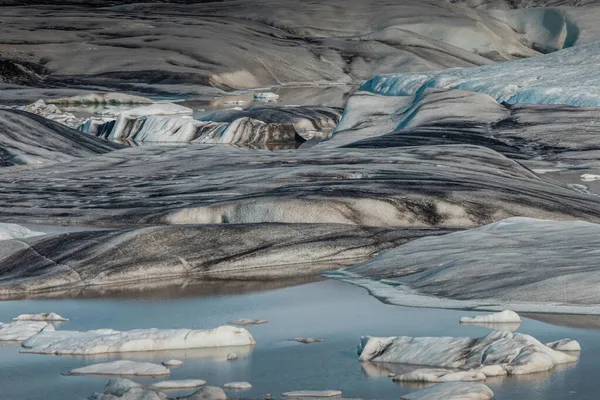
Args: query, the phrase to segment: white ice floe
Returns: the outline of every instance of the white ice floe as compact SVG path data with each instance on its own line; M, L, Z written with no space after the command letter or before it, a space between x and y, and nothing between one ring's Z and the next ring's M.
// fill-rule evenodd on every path
M338 397L342 395L342 391L336 390L302 390L298 391L294 391L282 393L282 397L298 397L319 398Z
M6 240L26 238L27 237L43 235L45 233L33 231L23 226L17 224L7 223L0 223L0 240Z
M553 349L560 351L581 351L581 347L578 341L566 338L560 340L548 343L545 345Z
M247 390L252 388L251 384L247 382L229 382L224 385L224 388L228 389L237 390Z
M162 365L169 367L174 367L181 366L183 363L183 361L174 359L170 359L172 360L167 360L162 362Z
M237 353L228 353L226 357L227 361L231 361L239 359L239 357Z
M520 323L521 320L518 314L509 310L505 310L500 312L492 314L482 316L468 317L460 317L460 323L463 324L491 323Z
M161 365L152 363L131 361L127 360L119 360L115 361L95 364L71 370L69 374L78 375L116 375L139 376L156 376L169 375L171 370Z
M498 101L513 104L521 103L538 104L566 104L576 106L600 106L600 75L588 72L594 69L600 61L600 41L590 44L564 49L547 55L471 68L457 68L440 71L382 75L378 75L361 85L361 90L382 94L400 96L413 95L421 92L426 88L450 88L487 93Z
M487 366L495 366L500 365L509 374L517 375L551 370L555 365L577 361L578 357L554 350L528 335L518 333L495 331L481 338L456 337L362 337L359 349L359 359L363 361L396 363L466 370L477 369ZM495 369L493 375L501 375Z
M478 382L467 383L455 382L450 382L448 383L443 383L401 396L401 400L491 400L494 396L493 391L483 384Z
M595 181L600 180L600 175L590 174L586 173L581 175L581 180L585 182L591 182Z
M486 380L487 376L481 371L477 371L473 370L469 371L454 371L446 369L419 369L394 377L392 380L402 382L428 382L433 383L448 382L463 381L461 382L482 381Z
M276 94L271 92L263 92L261 93L255 93L254 95L254 99L258 101L267 102L275 102L279 99L279 95Z
M169 329L140 329L128 331L117 331L109 329L86 331L61 331L47 332L46 330L22 343L22 352L31 353L68 355L82 355L127 352L169 350L229 346L244 346L256 344L251 334L246 329L229 326L222 326L211 330Z
M157 382L152 384L151 387L157 389L163 390L182 389L195 388L203 386L206 384L206 381L198 379L185 379L183 380L170 380Z
M264 324L268 323L268 320L252 319L246 318L243 318L228 322L228 324L233 325L246 326Z
M13 321L52 321L61 322L68 321L68 319L63 317L56 313L50 312L51 313L28 314L22 314L14 318L13 317Z
M323 339L308 337L297 337L293 339L290 340L292 340L301 343L308 344L321 342L325 342L324 341Z
M15 322L4 323L0 323L0 341L23 341L43 331L47 333L54 331L54 327L49 323L42 321L13 321Z

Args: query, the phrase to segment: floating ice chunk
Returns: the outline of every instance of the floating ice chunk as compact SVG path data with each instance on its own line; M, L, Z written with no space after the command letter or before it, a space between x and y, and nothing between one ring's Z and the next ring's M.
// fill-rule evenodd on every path
M33 231L23 226L17 224L7 223L0 223L0 240L6 240L26 238L27 237L43 235L45 233Z
M480 371L455 371L444 369L419 369L394 377L392 380L402 382L431 382L435 383L444 382L462 381L466 382L475 381L483 381L486 379L486 375Z
M116 378L109 381L105 387L104 392L107 394L115 395L120 397L131 388L138 388L143 386L131 380L120 378Z
M279 95L276 94L271 92L264 92L262 93L255 93L254 95L254 99L258 101L267 102L275 102L279 99Z
M520 323L521 320L518 314L512 311L508 310L504 310L504 311L492 314L482 316L468 317L460 317L460 324L483 323Z
M152 384L150 387L163 390L182 389L195 388L203 386L206 384L206 381L198 379L186 379L182 380L170 380L157 382Z
M251 384L247 382L232 382L224 384L224 388L228 389L237 390L247 390L252 388Z
M27 353L53 354L64 355L82 355L127 352L169 350L229 346L244 346L256 344L252 336L246 329L229 326L222 326L211 330L169 329L140 329L128 331L118 331L107 329L81 332L77 331L62 331L48 332L44 331L24 342L22 352Z
M228 322L228 324L235 325L246 326L253 325L264 324L268 323L268 320L251 319L247 318L242 318L232 321Z
M444 368L459 368L463 370L478 369L487 365L501 365L510 374L521 374L551 370L555 365L577 361L577 357L554 350L528 335L517 333L497 331L480 338L428 337L390 337L386 338L368 337L363 337L359 346L359 360L364 361L397 363L428 366Z
M587 174L581 174L581 180L585 182L590 182L600 180L600 175L590 174L585 173Z
M296 341L300 343L308 344L320 342L324 342L324 340L323 339L308 337L298 337L291 340Z
M187 397L179 398L181 400L226 400L227 396L223 389L217 387L211 386L207 386L202 389L198 391Z
M40 321L14 321L16 322L4 323L0 323L0 341L23 341L37 334L43 330L47 332L54 331L54 327L46 322Z
M281 395L284 397L302 397L317 398L321 398L338 397L342 395L342 391L336 390L302 390L298 391L285 392Z
M401 399L406 400L488 400L494 398L494 392L485 385L479 382L467 383L451 382L449 383L443 383L401 396Z
M168 375L170 374L170 370L162 365L150 363L125 360L120 360L111 362L95 364L71 370L69 374L78 375L119 375L142 376L157 376Z
M545 345L555 350L562 351L581 351L581 347L578 341L566 338L567 339L563 339L556 341L548 343Z
M178 360L174 359L170 359L172 360L167 360L162 362L162 365L169 367L175 367L179 366L183 364L183 361Z
M120 399L125 400L166 400L167 398L166 394L156 390L147 388L137 383L127 379L121 378L116 379L111 379L107 384L104 390L104 393L97 393L87 399L92 400L116 400Z
M237 353L228 353L226 358L228 362L229 361L237 360L239 357Z
M13 317L13 321L67 321L69 320L55 313L51 312L50 313L30 314L22 314L14 318Z

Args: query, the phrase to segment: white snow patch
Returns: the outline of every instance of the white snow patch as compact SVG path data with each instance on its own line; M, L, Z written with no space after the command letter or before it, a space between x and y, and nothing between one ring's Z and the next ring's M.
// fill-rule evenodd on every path
M125 360L119 360L111 362L95 364L71 370L69 374L78 375L120 375L143 376L155 376L168 375L170 374L170 370L162 365L144 362L140 362Z

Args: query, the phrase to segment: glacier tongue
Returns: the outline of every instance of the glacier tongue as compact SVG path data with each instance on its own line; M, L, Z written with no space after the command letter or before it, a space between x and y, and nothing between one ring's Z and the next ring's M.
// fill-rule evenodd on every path
M108 329L81 332L77 331L55 331L49 332L45 330L23 342L21 352L28 353L67 355L83 355L111 353L184 349L229 346L246 346L255 344L253 337L246 329L229 326L222 326L211 330L169 329L140 329L122 332Z
M470 68L456 68L443 71L379 75L361 84L361 90L393 96L404 96L418 94L426 88L451 88L486 93L500 102L506 102L512 104L522 103L539 104L566 104L576 106L600 106L600 74L589 72L595 70L600 62L600 41L589 44L565 49L542 56Z

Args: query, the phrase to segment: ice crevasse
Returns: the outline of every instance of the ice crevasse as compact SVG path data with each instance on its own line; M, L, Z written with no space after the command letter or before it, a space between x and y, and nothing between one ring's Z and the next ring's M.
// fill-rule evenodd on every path
M513 104L565 104L575 106L600 106L600 42L595 42L589 44L565 49L542 56L470 68L456 68L439 71L411 73L378 75L362 83L359 90L390 96L401 96L418 95L428 88L457 89L485 93L493 97L498 101Z

